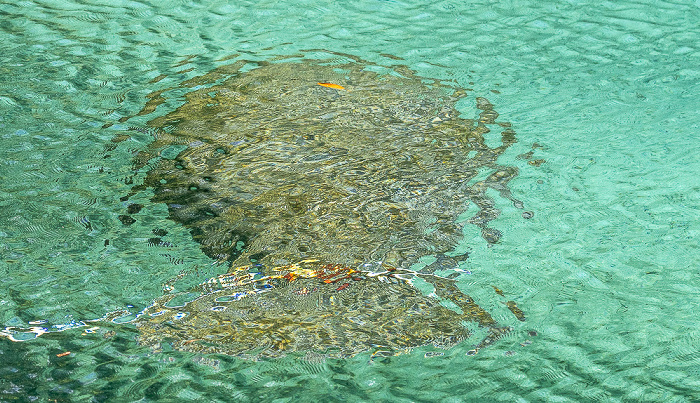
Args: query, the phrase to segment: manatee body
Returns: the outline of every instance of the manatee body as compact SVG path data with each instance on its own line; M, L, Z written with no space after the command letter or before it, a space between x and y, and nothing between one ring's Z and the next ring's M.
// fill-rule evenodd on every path
M500 214L486 190L490 188L522 209L522 203L513 198L506 184L518 173L515 167L498 165L497 158L517 140L508 122L496 122L498 115L486 98L477 98L475 119L462 119L454 104L466 94L462 89L421 79L405 68L383 69L360 62L289 60L271 63L236 63L182 84L195 87L178 109L149 123L157 137L151 146L137 157L136 168L151 165L143 186L153 188L153 201L167 204L172 219L186 226L207 255L234 268L228 275L212 280L219 287L203 288L200 297L180 307L168 307L169 294L154 303L137 321L144 344L156 346L167 340L178 349L273 356L292 351L314 351L345 357L364 351L384 349L394 351L429 344L450 346L469 336L465 323L472 321L491 330L486 345L505 329L457 288L455 281L431 274L436 270L457 265L464 258L445 259L461 238L464 225L477 225L488 243L497 243L501 233L488 224ZM441 265L429 266L423 274L409 269L425 255L441 256ZM435 295L424 295L411 283L419 278L435 287ZM353 272L341 281L326 281L330 269ZM499 146L489 147L484 137L496 128ZM220 282L230 276L243 279L223 287ZM173 157L171 150L176 146L184 149ZM465 214L468 206L476 206L476 212ZM154 108L147 104L144 114Z

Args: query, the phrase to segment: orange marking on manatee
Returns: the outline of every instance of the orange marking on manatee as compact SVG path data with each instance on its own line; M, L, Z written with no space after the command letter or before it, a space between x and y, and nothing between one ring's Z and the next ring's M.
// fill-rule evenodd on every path
M345 88L337 84L329 83L322 83L320 82L316 84L324 87L331 88L339 90L345 90Z

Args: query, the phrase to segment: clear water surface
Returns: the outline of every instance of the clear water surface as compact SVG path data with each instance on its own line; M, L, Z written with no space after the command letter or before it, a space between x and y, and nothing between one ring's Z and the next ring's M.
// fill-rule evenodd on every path
M0 330L0 401L142 401L200 399L212 401L555 401L559 402L602 401L680 402L700 400L700 247L700 167L698 131L700 122L700 1L378 1L106 1L0 1ZM503 215L492 224L504 233L499 243L489 248L475 228L467 228L461 248L471 253L459 285L500 320L512 322L511 313L492 295L495 284L521 307L528 318L503 339L475 356L465 355L475 341L470 339L438 357L421 350L369 363L369 353L345 360L284 359L254 362L218 355L201 355L171 351L155 353L135 343L136 330L127 323L93 331L82 323L122 309L137 313L163 293L162 284L183 273L176 286L184 288L226 271L206 257L185 229L168 219L166 206L150 202L146 191L130 201L145 205L132 226L124 226L118 218L127 206L119 200L144 173L133 176L131 158L153 140L148 133L131 133L132 138L115 146L112 140L128 128L178 108L187 89L177 84L239 59L264 60L315 48L350 54L381 65L405 64L422 76L453 82L489 99L505 119L512 122L520 141L501 158L521 171L509 186L534 216L527 220L511 205L495 197ZM160 89L166 101L151 115L119 123L121 117L135 115L147 101L145 96ZM534 157L546 161L537 167L515 157L531 150L532 143L541 144ZM148 244L154 228L167 230L167 246ZM34 338L41 327L52 332ZM474 114L465 102L464 115Z

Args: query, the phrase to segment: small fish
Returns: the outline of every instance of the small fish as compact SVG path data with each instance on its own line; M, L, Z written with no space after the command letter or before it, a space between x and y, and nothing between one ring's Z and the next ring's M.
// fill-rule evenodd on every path
M517 305L514 301L509 301L505 303L507 304L506 305L511 312L515 315L517 319L521 321L525 321L526 320L525 316L523 312Z
M492 285L492 286L494 289L494 290L498 295L503 296L504 296L504 295L503 291L496 287Z
M321 86L335 89L340 90L345 90L345 88L337 84L329 83L324 83L318 82L320 83L316 83Z
M56 354L57 357L63 357L71 354L70 350L59 354Z

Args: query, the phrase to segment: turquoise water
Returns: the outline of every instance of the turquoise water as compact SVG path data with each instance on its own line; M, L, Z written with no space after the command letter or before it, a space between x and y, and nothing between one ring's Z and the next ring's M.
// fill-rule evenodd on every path
M0 1L0 205L0 330L0 400L114 401L207 399L211 401L303 401L307 400L390 401L694 401L700 399L700 334L697 310L700 302L700 191L698 147L700 75L700 2L597 2L403 2L366 0L357 2L93 1ZM163 293L163 284L184 273L175 285L182 290L227 270L203 254L186 229L169 219L166 206L150 202L147 190L129 200L145 205L132 226L119 222L128 204L119 200L146 174L132 172L132 157L152 141L150 134L129 131L130 140L115 144L112 139L180 106L187 90L177 84L239 59L266 60L308 49L352 54L379 65L405 64L422 76L453 82L489 99L517 132L519 141L498 161L520 168L520 175L509 183L514 195L535 215L527 221L509 202L494 196L502 215L491 224L504 234L499 243L489 247L475 228L467 228L460 248L470 253L460 285L500 322L513 323L514 331L473 357L466 355L476 341L468 340L436 357L422 350L370 362L368 353L345 360L302 360L292 357L254 363L221 355L201 355L171 351L155 353L135 342L137 330L127 323L93 330L83 322L125 309L136 314ZM490 286L495 284L526 313L527 321L517 323ZM150 93L162 90L166 101L152 114L118 122L141 111ZM168 246L148 245L155 228L166 230ZM517 156L530 151L533 143L541 144L532 157L546 161L538 167ZM464 116L472 116L471 103L464 102Z

